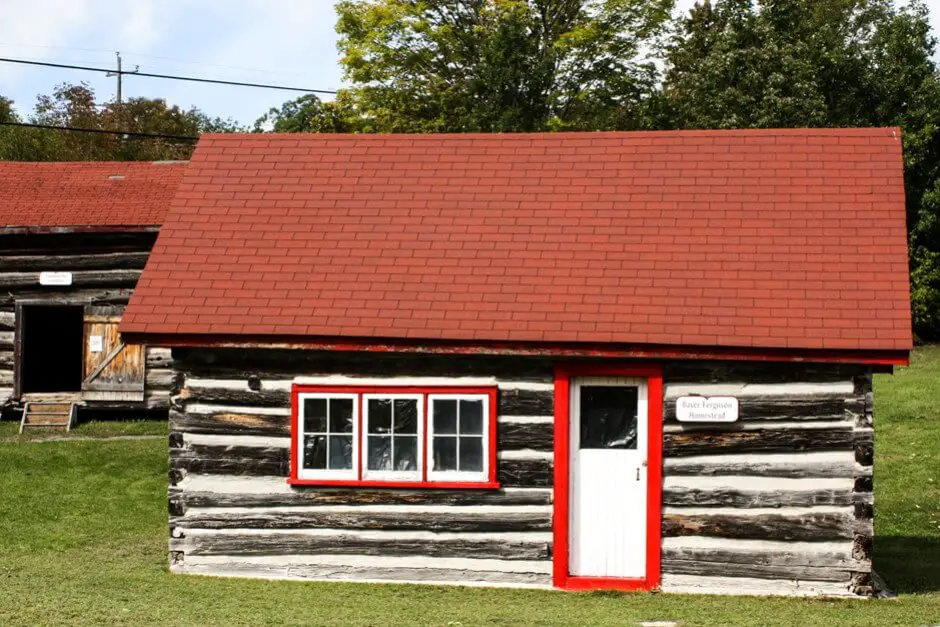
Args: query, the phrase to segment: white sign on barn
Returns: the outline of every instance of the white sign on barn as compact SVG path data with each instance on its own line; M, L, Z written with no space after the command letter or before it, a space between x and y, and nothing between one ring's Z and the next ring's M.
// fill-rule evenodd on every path
M739 404L737 398L726 396L705 397L699 396L684 396L677 399L676 404L676 417L679 422L706 422L727 423L737 421L739 416Z
M45 271L39 273L39 281L40 285L65 286L72 284L72 272L53 272Z

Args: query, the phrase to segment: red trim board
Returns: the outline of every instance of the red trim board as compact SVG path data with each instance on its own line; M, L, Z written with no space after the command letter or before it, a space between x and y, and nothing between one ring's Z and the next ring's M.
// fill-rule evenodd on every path
M597 366L558 366L555 371L554 410L554 424L555 444L554 453L553 582L556 587L571 590L605 589L628 590L649 590L659 587L661 574L661 512L662 490L662 403L663 395L662 372L659 367L649 365ZM570 384L574 376L614 376L647 378L648 383L647 520L647 560L645 577L641 579L621 579L571 576L569 570L569 523L570 501L569 470Z
M399 386L293 384L291 390L291 440L289 484L301 486L372 487L395 488L472 489L498 489L500 485L496 478L497 450L497 388L492 386ZM488 396L488 472L485 481L435 481L428 478L428 394L471 394ZM329 393L356 394L359 406L357 414L359 441L354 444L360 447L356 471L358 479L300 479L297 455L300 431L299 414L299 395L303 393ZM413 481L399 480L363 480L363 466L365 457L364 417L362 405L364 394L406 394L421 395L423 404L421 449L422 467L421 479Z

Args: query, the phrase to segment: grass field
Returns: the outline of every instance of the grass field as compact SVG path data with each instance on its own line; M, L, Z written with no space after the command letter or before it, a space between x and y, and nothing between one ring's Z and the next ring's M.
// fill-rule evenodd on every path
M669 620L685 625L940 625L940 347L917 350L911 368L899 369L894 377L880 376L876 382L876 567L901 595L895 600L849 601L740 598L651 594L573 593L423 586L277 582L174 576L166 571L166 444L164 440L61 441L51 442L21 441L8 423L0 428L0 624L221 625L297 624L310 625L629 625L644 621ZM90 423L74 429L72 437L87 435L165 433L165 425L126 423Z

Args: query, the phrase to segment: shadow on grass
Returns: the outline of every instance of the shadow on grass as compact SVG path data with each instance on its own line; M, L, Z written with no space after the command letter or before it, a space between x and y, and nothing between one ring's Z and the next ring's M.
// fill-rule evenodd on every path
M940 537L875 536L874 568L885 580L888 586L897 593L925 593L940 592Z

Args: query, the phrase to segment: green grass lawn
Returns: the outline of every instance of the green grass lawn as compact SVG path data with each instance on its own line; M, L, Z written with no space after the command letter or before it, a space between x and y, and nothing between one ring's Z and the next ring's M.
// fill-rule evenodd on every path
M0 529L0 625L85 624L257 625L262 624L345 625L620 625L659 620L677 621L683 625L931 625L940 623L940 347L917 350L911 368L899 369L894 377L880 376L876 382L877 462L876 471L876 567L901 594L899 600L845 601L601 593L579 594L547 591L369 584L273 582L169 575L166 568L167 519L166 506L167 451L164 440L65 441L53 442L20 441L6 423L0 429ZM165 426L90 422L75 429L74 436L153 432L165 433Z
M38 428L28 429L22 435L18 434L19 422L15 421L0 422L0 442L69 438L73 439L90 438L168 435L168 425L167 420L139 419L137 420L91 420L87 422L80 422L67 432L56 429Z

